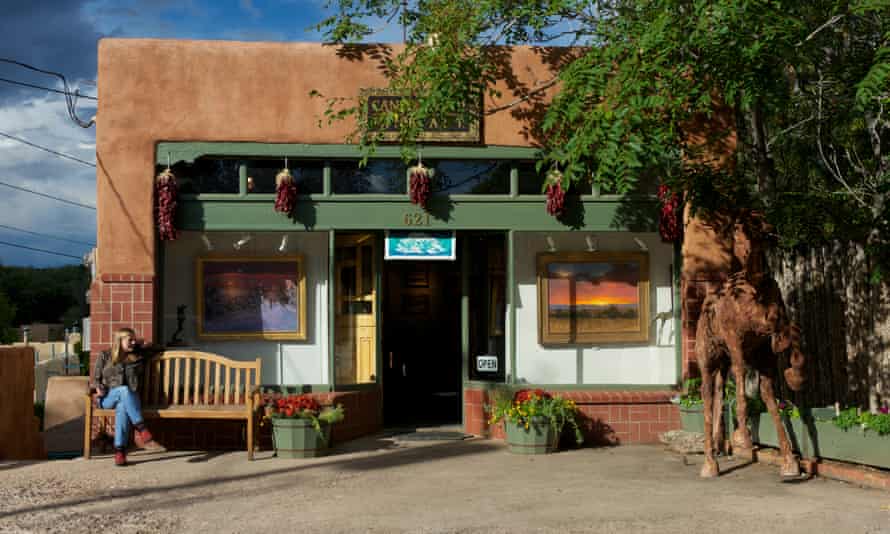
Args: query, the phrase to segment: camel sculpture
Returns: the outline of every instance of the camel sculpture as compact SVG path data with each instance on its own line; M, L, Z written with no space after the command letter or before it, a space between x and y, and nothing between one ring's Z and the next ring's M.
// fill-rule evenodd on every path
M735 378L737 402L736 411L738 424L731 441L735 452L750 455L754 446L747 425L745 385L746 366L758 370L760 377L760 392L775 425L783 460L780 472L783 477L799 476L799 464L794 456L778 411L774 388L778 372L779 355L790 349L790 366L783 374L791 390L798 391L804 383L803 368L804 358L799 348L799 337L796 327L790 323L780 290L775 280L765 272L765 257L762 246L765 227L761 224L754 231L749 224L736 225L734 251L742 267L725 281L719 289L705 297L697 327L695 351L702 378L701 395L704 403L705 461L701 471L701 477L716 477L720 472L714 455L714 442L719 439L724 381L730 368Z

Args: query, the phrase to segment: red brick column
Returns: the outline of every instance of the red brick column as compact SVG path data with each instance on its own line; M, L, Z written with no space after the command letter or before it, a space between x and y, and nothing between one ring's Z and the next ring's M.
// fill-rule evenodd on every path
M154 276L142 274L105 274L94 281L90 289L91 322L90 326L91 358L94 362L97 353L110 347L114 330L121 327L131 327L138 337L150 342L154 340L154 309L156 285Z

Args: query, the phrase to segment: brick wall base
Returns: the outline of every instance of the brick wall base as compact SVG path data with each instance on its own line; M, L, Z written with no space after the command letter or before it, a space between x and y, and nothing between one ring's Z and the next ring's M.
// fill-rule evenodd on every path
M117 328L128 327L134 330L137 337L149 342L154 341L154 309L156 285L154 275L136 274L105 274L95 280L90 287L90 338L91 368L99 352L110 348L113 334Z
M635 443L657 443L659 433L681 427L678 407L669 401L674 392L668 391L640 392L625 391L559 391L559 395L575 401L583 417L582 426L586 445L613 445ZM485 406L493 403L493 391L480 389L467 389L464 393L465 431L472 434L500 439L504 438L503 424L492 427L488 425Z

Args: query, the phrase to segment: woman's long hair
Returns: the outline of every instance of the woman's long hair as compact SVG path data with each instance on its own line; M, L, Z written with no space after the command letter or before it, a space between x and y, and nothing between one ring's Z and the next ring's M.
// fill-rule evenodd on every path
M113 336L111 352L111 361L112 365L119 364L122 358L121 349L121 340L126 336L135 337L135 332L130 328L119 328L114 332Z

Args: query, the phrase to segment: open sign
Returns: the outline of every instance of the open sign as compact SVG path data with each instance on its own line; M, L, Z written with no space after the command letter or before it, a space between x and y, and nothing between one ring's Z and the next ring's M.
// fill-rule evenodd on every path
M489 355L477 355L476 358L476 370L479 372L498 372L498 357Z

